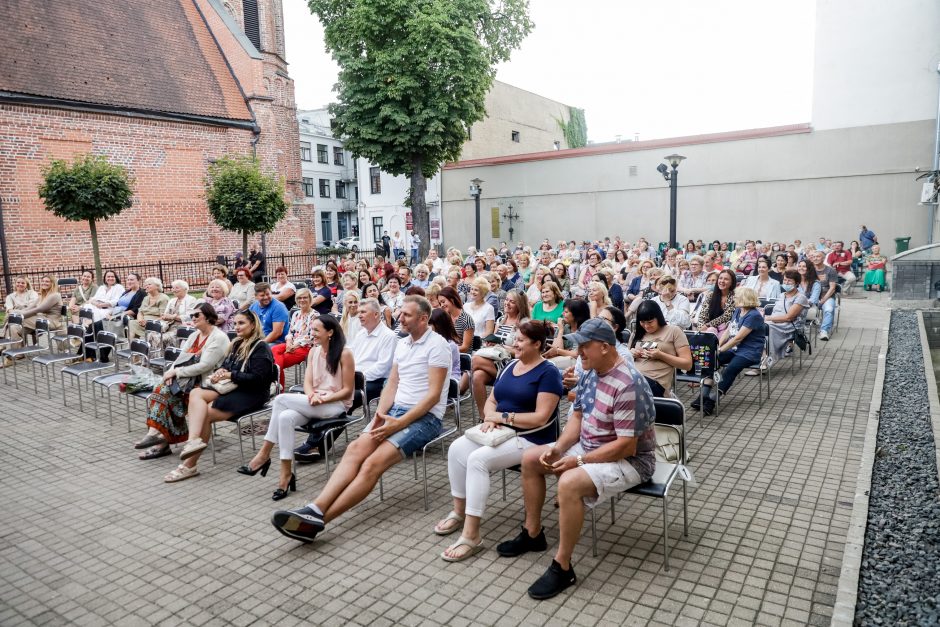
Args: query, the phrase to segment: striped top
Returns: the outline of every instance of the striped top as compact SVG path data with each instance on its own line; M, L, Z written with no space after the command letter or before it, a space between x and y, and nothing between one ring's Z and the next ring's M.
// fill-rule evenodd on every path
M613 368L602 375L597 375L596 385L578 385L573 410L583 412L581 425L580 442L586 451L594 450L621 437L637 438L636 455L626 458L637 471L643 481L649 480L655 470L655 455L656 439L654 426L655 409L648 385L632 363L620 358Z

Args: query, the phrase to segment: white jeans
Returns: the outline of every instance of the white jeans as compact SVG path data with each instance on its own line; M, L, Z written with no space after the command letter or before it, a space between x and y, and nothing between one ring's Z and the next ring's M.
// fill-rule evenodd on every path
M456 498L466 499L465 514L482 518L490 489L490 471L506 469L521 463L524 450L535 445L522 437L512 438L496 447L483 446L473 442L461 435L448 449L448 471L452 495Z
M277 445L279 450L279 459L284 460L293 460L293 455L295 432L295 426L302 426L314 419L323 419L335 417L346 410L343 403L337 401L315 406L311 406L305 394L279 394L275 399L273 404L270 422L264 439Z

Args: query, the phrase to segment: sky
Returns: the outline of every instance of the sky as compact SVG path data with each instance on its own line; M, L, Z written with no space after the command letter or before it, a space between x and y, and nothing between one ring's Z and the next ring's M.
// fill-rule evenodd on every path
M638 137L642 140L800 123L811 121L815 8L814 0L771 2L767 0L672 0L663 3L646 0L530 0L530 14L536 26L509 61L498 66L496 79L585 110L589 140L599 142ZM303 0L283 0L288 70L294 80L298 108L316 108L332 102L338 68L324 49L322 27Z

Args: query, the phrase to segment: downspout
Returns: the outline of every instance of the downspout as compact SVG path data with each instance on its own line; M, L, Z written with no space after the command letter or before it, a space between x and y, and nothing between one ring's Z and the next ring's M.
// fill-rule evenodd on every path
M3 205L2 198L0 198L0 259L2 262L5 289L8 294L12 291L10 273L10 269L7 249L6 234L3 221Z
M930 182L936 181L937 172L940 167L940 89L938 89L938 108L936 121L935 140L932 168L934 175ZM927 244L933 244L937 203L940 199L936 199L935 201L929 204L929 226L928 231ZM940 76L940 64L938 63L937 72Z
M256 122L252 131L254 136L251 141L252 155L254 159L257 159L257 143L259 142L261 133L261 128ZM262 231L261 238L261 242L262 254L267 263L266 234Z

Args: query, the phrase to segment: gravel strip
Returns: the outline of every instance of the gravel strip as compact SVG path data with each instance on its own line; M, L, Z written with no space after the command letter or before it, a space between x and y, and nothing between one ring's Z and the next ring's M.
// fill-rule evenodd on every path
M940 623L938 604L940 597L940 489L938 482L935 444L932 432L923 360L916 314L909 311L894 311L892 315L879 426L855 620L856 624L923 625Z

